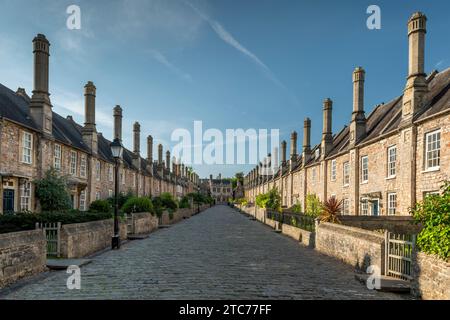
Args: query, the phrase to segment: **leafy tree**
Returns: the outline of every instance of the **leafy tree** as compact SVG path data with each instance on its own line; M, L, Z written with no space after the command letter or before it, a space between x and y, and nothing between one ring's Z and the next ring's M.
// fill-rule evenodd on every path
M190 198L186 196L183 196L179 203L179 208L191 208Z
M272 188L268 193L268 200L266 203L266 208L274 210L281 212L281 197L279 193L277 188Z
M171 213L172 213L177 210L178 206L177 202L176 202L171 193L165 192L161 194L161 199L163 207L169 211Z
M41 207L43 211L65 211L70 209L72 205L71 202L70 195L67 188L67 182L66 178L60 175L58 171L53 168L48 170L45 174L44 178L34 181L36 188L36 197L39 199Z
M266 205L269 199L268 193L262 193L257 195L255 201L257 206L261 208L266 208Z
M306 215L314 217L318 217L321 213L321 203L318 197L314 194L308 194L306 197L306 204L305 213Z
M414 208L411 209L411 213L417 223L420 223L423 227L417 238L417 244L420 250L427 253L436 255L444 260L448 260L450 257L450 182L446 181L442 188L442 193L438 195L431 195L426 197L420 202L416 204Z
M155 197L153 197L152 202L153 207L153 211L157 216L159 218L163 215L164 209L163 203L161 197L157 196Z
M132 197L134 197L134 193L130 190L126 193L122 193L122 192L118 194L118 200L119 208L120 210L127 201L129 199ZM114 196L107 198L107 200L113 208L115 204L115 198Z

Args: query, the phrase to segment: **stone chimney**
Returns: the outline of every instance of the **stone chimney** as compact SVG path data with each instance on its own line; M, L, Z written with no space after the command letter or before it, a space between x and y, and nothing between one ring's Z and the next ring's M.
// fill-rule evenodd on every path
M166 152L166 167L167 171L169 171L170 174L170 160L171 162L170 156L170 152L168 149Z
M413 117L423 106L422 101L424 94L428 91L428 87L424 67L426 23L427 19L425 15L420 12L415 12L410 18L408 22L409 61L408 62L408 75L402 103L402 124L408 124L412 122Z
M88 81L84 87L85 105L85 121L84 126L81 131L82 131L82 137L84 142L91 150L94 155L97 155L98 151L98 139L96 127L95 101L96 97L96 88L92 81Z
M291 134L291 140L290 163L290 170L294 170L293 169L296 164L298 156L297 153L297 132L295 131L294 130Z
M44 35L38 34L33 40L34 68L34 82L31 101L30 104L30 115L38 127L42 130L44 134L52 135L52 108L49 91L49 58L50 54L49 50L50 44Z
M158 147L158 165L161 166L162 166L163 162L163 148L162 144L159 144Z
M186 175L185 174L185 165L183 164L181 164L181 171L180 175L183 179Z
M332 101L329 97L323 101L323 129L321 145L321 158L324 159L328 155L331 150L333 145L332 128Z
M152 167L153 161L153 138L150 134L147 138L147 169L150 173L151 176L153 173Z
M305 118L304 123L303 143L303 152L302 156L303 162L303 167L308 162L311 156L311 147L310 143L311 131L311 121L309 118Z
M123 119L122 113L122 109L119 105L115 105L117 106L113 109L114 123L114 139L118 138L121 142L122 140L122 117Z
M140 126L139 122L135 122L133 126L133 164L140 172L141 168L140 145Z
M352 147L356 145L361 139L365 137L366 133L366 120L364 110L364 90L365 72L362 67L357 67L353 73L353 106L352 119L350 125L350 146Z
M281 165L284 167L286 164L286 156L287 148L287 144L285 140L284 139L281 143Z

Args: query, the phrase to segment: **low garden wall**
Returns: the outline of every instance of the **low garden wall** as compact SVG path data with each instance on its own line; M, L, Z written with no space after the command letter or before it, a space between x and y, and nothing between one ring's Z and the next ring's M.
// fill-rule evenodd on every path
M418 252L413 260L413 275L414 279L412 285L412 293L417 297L421 297L422 299L443 300L450 300L450 261L445 261L434 256L422 252Z
M109 219L107 220L103 220L84 223L63 225L61 228L60 244L61 248L61 258L79 258L84 257L111 246L111 238L113 234L114 226L114 219ZM127 239L127 226L125 222L119 221L120 233L121 242Z
M418 234L420 231L420 226L414 223L412 216L340 216L339 219L343 225L355 227L364 229L369 230L386 230L393 233L406 234Z
M342 225L327 223L320 223L316 231L315 248L320 252L330 256L334 257L354 266L355 268L366 271L367 267L371 265L379 266L383 275L384 269L384 235L375 232Z
M286 224L282 224L282 233L298 241L302 244L309 247L314 248L315 246L315 233L296 227Z
M0 234L0 288L4 287L22 278L36 274L37 274L46 270L46 251L47 249L45 236L42 230L33 230L31 231L26 231Z
M158 218L150 213L133 213L132 216L132 229L131 233L137 235L143 234L147 234L157 229L158 229Z

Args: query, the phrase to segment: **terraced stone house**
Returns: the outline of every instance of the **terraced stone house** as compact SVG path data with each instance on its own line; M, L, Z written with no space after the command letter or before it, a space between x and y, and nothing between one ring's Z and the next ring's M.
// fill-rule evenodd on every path
M34 71L34 86L31 98L22 87L14 91L0 84L0 213L15 211L40 211L39 203L35 196L34 180L42 177L49 168L55 168L68 178L73 209L87 210L91 202L97 199L106 199L114 194L114 159L111 154L110 141L97 131L95 113L96 87L90 80L84 87L85 107L85 125L77 124L71 116L63 117L52 111L49 87L49 66L50 44L44 35L40 34L33 39ZM158 160L153 162L153 136L147 136L147 156L142 158L140 148L140 125L136 122L133 128L133 151L124 148L123 159L120 163L119 176L120 191L125 193L130 191L139 196L154 196L168 191L178 198L196 189L199 179L195 173L188 171L184 165L173 161L171 170L170 152L166 151L166 161L163 160L163 145L158 145ZM114 138L122 139L122 107L116 106L113 111L114 125Z
M262 175L262 162L245 177L245 195L253 203L257 195L275 187L279 190L283 206L290 207L297 203L304 206L307 194L315 194L322 201L331 197L342 200L342 215L409 215L409 208L429 194L438 192L444 181L450 179L450 68L440 72L435 70L426 75L424 63L426 25L427 17L418 11L409 18L408 25L409 55L407 80L403 93L390 101L376 106L366 115L364 103L364 91L365 71L360 66L353 71L353 106L350 123L337 133L332 134L332 101L328 98L323 101L323 130L321 143L311 147L310 138L311 120L307 118L304 122L302 154L297 154L297 132L292 132L290 158L286 160L286 141L281 142L281 164L279 170L268 175Z

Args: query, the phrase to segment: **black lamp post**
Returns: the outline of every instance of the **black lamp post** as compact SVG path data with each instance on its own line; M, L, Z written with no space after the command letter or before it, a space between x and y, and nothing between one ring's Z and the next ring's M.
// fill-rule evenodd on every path
M120 249L119 223L118 219L119 203L118 205L119 183L119 161L122 157L123 151L123 147L121 143L120 139L116 138L110 145L111 149L115 162L115 188L114 211L114 234L112 237L112 249Z

